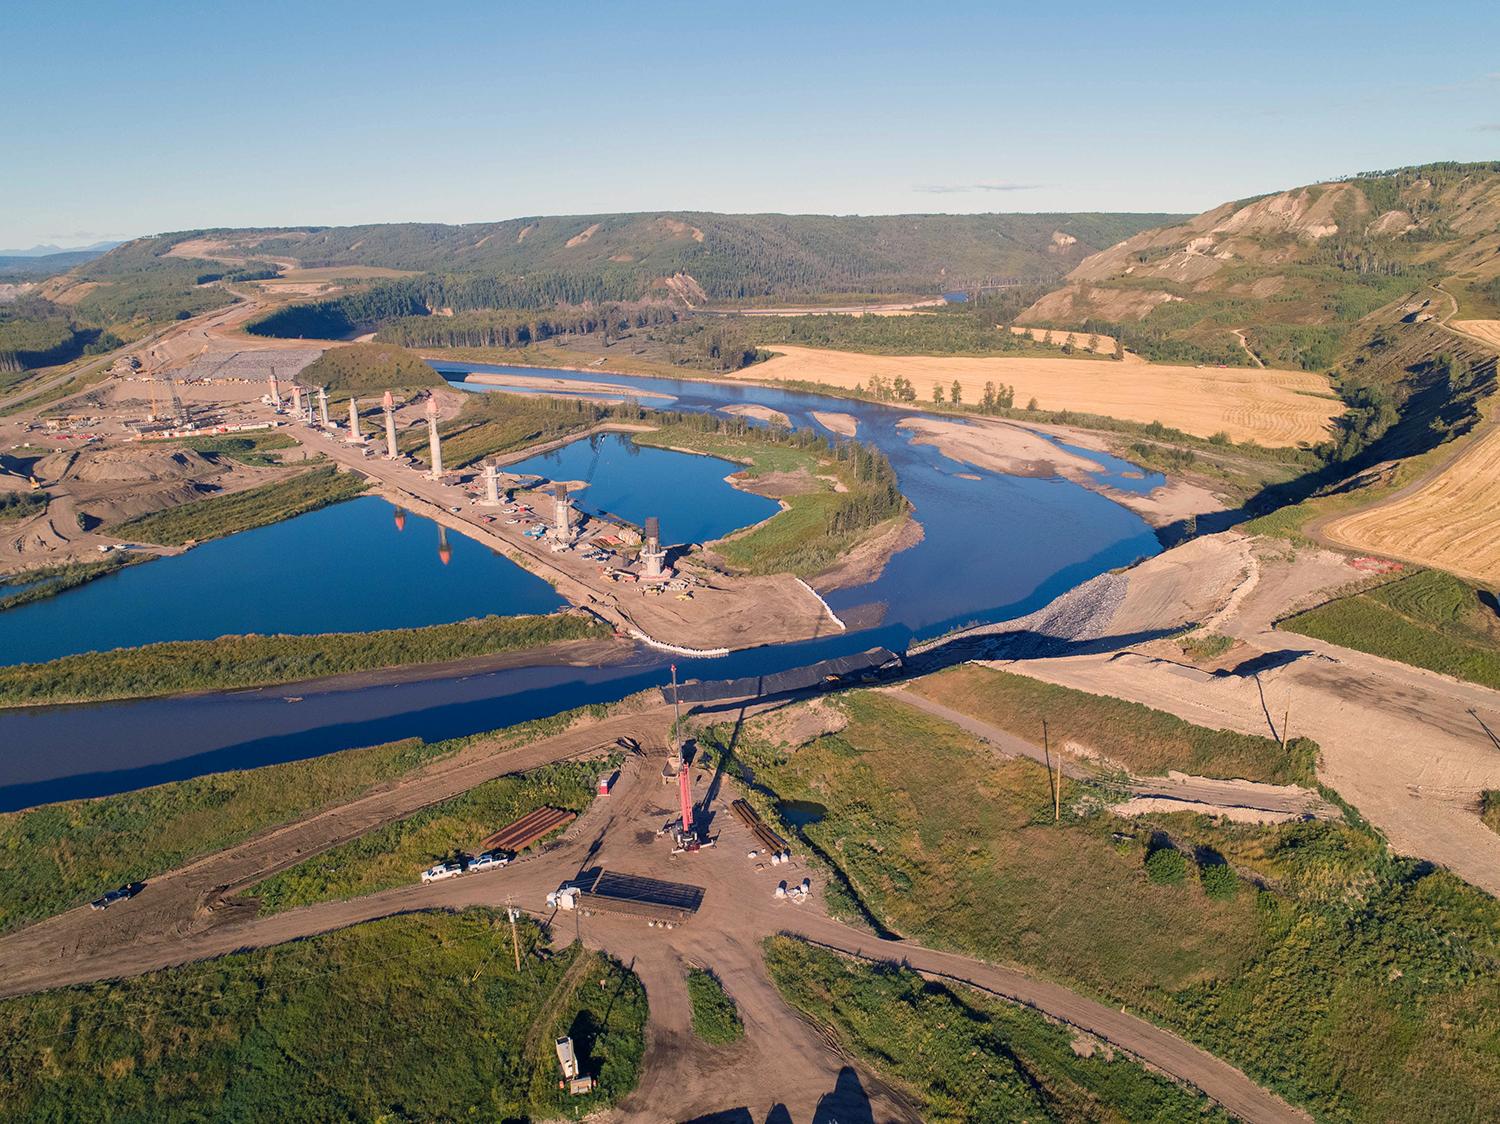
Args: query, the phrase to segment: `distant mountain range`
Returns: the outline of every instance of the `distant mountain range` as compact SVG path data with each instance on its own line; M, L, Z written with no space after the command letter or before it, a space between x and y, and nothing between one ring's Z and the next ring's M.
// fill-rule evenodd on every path
M32 258L66 254L101 254L123 244L123 240L99 241L89 245L77 247L61 247L49 244L32 246L28 249L0 249L0 259L17 258Z

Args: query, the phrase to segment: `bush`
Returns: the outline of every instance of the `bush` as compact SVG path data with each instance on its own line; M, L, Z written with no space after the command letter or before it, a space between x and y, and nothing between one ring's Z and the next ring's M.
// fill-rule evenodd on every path
M1187 868L1187 860L1176 850L1168 846L1151 851L1145 861L1145 867L1149 880L1154 883L1165 885L1183 883Z
M1200 867L1200 881L1207 896L1216 900L1230 900L1236 896L1239 886L1238 876L1230 866L1222 862L1218 862Z
M744 1036L744 1028L734 1001L724 990L721 983L712 973L699 969L691 969L686 978L692 1010L693 1031L706 1042L718 1045L728 1044Z

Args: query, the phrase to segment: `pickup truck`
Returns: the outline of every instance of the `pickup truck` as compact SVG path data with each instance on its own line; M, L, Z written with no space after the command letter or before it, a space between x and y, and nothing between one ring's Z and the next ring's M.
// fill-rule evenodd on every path
M132 898L145 888L145 884L141 882L134 882L110 891L99 898L90 902L91 908L96 911L106 909L116 902Z

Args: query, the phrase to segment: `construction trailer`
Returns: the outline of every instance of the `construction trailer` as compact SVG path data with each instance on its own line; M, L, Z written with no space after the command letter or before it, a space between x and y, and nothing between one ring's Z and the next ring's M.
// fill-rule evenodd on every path
M566 1088L571 1095L586 1095L595 1089L595 1079L581 1074L574 1046L571 1037L564 1036L555 1040L555 1048L562 1074L560 1086Z
M691 918L701 906L704 890L698 886L612 872L601 868L591 868L548 895L548 905L565 910L576 910L585 914L611 914L643 919L656 924L679 924Z

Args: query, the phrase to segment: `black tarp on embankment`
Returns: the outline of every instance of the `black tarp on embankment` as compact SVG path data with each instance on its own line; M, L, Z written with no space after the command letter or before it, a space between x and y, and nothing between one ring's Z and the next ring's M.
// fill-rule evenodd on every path
M777 695L824 685L832 679L842 680L848 677L899 663L898 655L885 647L876 647L861 652L771 674L716 681L691 680L678 685L677 692L681 702L691 704L723 700ZM661 688L663 700L669 703L674 701L673 688L669 685Z

